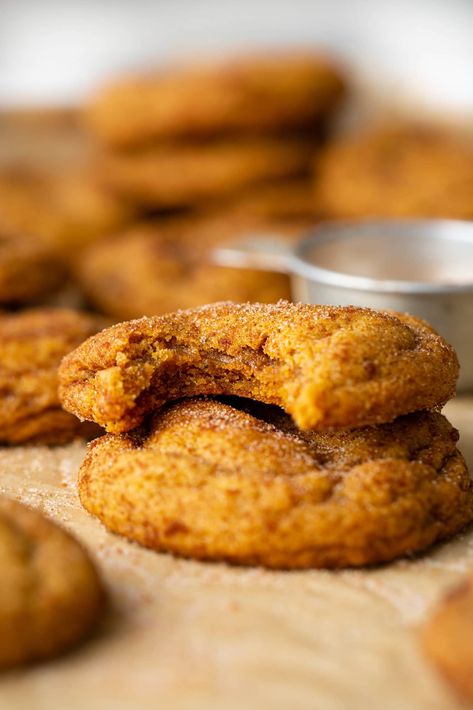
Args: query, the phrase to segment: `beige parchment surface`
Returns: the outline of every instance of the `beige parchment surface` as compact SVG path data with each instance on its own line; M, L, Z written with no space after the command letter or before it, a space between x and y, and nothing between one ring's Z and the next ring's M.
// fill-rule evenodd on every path
M473 564L473 530L415 560L405 560L376 569L338 572L310 571L291 573L239 568L181 560L148 551L112 535L80 508L75 487L76 472L85 451L81 443L59 448L13 448L0 450L0 490L40 509L75 533L88 547L96 559L110 593L111 609L99 635L62 659L0 676L0 710L51 710L212 709L303 710L368 709L451 710L462 707L422 657L416 637L417 628L439 596ZM473 470L473 399L459 398L448 405L445 412L461 432L461 446Z

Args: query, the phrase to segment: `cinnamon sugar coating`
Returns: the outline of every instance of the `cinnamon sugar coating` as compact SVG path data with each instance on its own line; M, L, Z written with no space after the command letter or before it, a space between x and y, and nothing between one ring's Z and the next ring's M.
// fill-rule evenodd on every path
M471 704L473 700L473 648L472 644L473 624L473 576L471 571L467 578L448 592L440 602L422 629L422 645L425 653L429 659L457 692L461 696Z
M409 316L389 314L356 307L336 307L296 304L281 301L276 304L244 304L222 303L119 324L86 341L63 360L60 370L60 397L66 410L97 422L111 432L129 431L140 424L147 413L153 412L170 400L204 394L223 394L238 395L281 406L302 429L351 428L390 421L403 413L442 406L453 394L458 371L458 363L454 350L424 322Z
M84 425L76 417L62 410L58 396L58 367L62 357L103 326L103 321L96 317L66 309L38 308L14 314L0 314L0 390L2 401L0 412L0 442L9 444L32 443L57 444L69 441L78 436L89 436L92 432L90 424Z
M84 549L72 536L38 512L10 499L0 496L0 557L2 573L0 583L0 669L8 668L25 663L49 658L67 650L90 634L99 621L99 616L104 607L105 595L95 568Z
M317 125L336 109L346 92L344 79L337 67L328 59L311 52L252 54L246 57L172 68L122 80L102 89L88 107L85 117L89 127L102 142L121 147L145 144L155 139L208 137L228 133L247 133L288 130Z
M121 435L110 434L94 441L80 470L79 488L82 505L114 532L152 548L190 557L279 568L340 567L378 563L421 550L463 528L473 518L473 490L463 458L456 448L457 433L440 413L419 412L398 419L393 423L346 432L324 433L298 431L288 416L260 404L255 411L259 418L218 401L184 400L161 411L140 429Z

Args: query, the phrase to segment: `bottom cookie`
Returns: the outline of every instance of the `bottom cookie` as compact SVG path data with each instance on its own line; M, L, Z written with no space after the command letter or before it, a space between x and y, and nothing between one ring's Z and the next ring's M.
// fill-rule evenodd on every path
M422 412L403 417L390 424L337 433L300 432L280 409L249 403L256 416L219 401L196 399L184 400L161 411L143 427L127 434L105 436L92 443L80 471L79 488L82 504L111 530L148 547L190 557L275 568L342 567L378 563L421 550L457 532L473 518L473 490L465 463L456 447L457 433L441 414Z
M0 495L0 561L1 565L0 590L0 669L54 656L71 647L91 633L104 606L105 595L95 568L84 550L72 536L38 512Z

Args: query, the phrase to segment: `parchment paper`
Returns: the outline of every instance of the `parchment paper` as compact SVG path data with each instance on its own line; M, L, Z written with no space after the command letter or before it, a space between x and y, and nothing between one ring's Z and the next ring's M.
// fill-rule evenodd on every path
M99 634L83 646L58 660L0 676L0 709L5 710L108 710L200 708L278 710L370 708L422 710L451 710L462 706L423 658L418 646L416 628L442 593L473 565L473 530L419 557L370 570L340 571L272 572L181 560L143 549L108 533L80 507L75 488L76 473L85 449L81 443L59 448L13 448L0 450L0 490L40 509L75 533L88 547L96 559L110 593L111 609ZM461 432L461 447L473 468L473 399L460 398L447 405L446 413Z

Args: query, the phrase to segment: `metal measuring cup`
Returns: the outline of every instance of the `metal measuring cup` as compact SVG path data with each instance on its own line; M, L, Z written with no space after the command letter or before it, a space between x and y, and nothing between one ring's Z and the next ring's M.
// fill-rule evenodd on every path
M461 367L458 390L473 390L473 222L435 219L395 220L366 220L322 223L303 235L298 243L292 246L277 238L260 235L249 236L240 242L219 247L213 253L213 261L221 265L283 272L290 276L294 301L334 305L357 305L381 310L392 309L421 317L433 325L457 350Z

